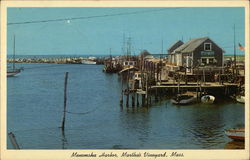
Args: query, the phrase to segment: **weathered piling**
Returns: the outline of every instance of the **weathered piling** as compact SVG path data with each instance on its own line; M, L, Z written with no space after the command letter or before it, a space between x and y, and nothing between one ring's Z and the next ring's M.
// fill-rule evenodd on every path
M16 140L15 135L11 132L9 133L8 134L8 135L12 144L15 150L16 149L20 149L20 148Z
M120 106L123 107L123 90L121 91L120 102Z
M135 96L133 92L132 97L132 107L135 107Z
M68 76L68 72L66 72L65 75L64 90L64 103L63 118L61 128L64 132L65 124L66 111L67 101L67 88Z
M136 98L137 103L137 107L139 107L140 103L139 105L139 94L135 94L137 95Z

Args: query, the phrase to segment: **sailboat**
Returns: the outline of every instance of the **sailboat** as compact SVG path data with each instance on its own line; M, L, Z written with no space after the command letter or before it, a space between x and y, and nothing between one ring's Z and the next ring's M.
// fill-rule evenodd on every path
M17 69L15 66L15 36L14 34L14 39L13 54L13 60L12 65L13 63L12 69L8 70L7 68L7 77L12 77L16 75L21 72L21 69Z

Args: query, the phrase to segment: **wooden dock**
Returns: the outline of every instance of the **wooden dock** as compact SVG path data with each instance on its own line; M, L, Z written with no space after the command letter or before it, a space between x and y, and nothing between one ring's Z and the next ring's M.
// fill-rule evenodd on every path
M208 82L204 84L191 83L185 84L185 82L181 82L179 86L178 85L177 83L167 82L163 82L159 85L155 85L151 86L152 90L154 88L176 88L180 87L178 88L194 89L198 87L205 88L220 88L231 87L235 87L239 86L237 84L227 83L220 84L215 82L216 83L209 82L208 84Z

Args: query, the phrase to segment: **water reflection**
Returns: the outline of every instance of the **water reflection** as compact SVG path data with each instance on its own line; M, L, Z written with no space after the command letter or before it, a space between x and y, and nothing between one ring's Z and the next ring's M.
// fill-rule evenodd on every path
M217 107L213 107L207 108L203 106L197 106L199 105L191 107L190 108L190 112L191 112L188 118L189 118L189 122L187 122L185 127L188 135L190 136L194 143L201 146L201 148L210 148L220 143L223 143L224 141L221 137L225 136L224 135L223 129L225 125L225 122L221 119L221 115L222 113L218 111L219 109L217 105Z
M127 143L132 143L130 144L126 144L129 146L127 147L133 146L133 149L136 145L136 148L142 148L145 142L146 143L148 141L149 137L149 133L151 132L151 128L149 124L149 109L148 111L147 107L139 107L131 108L131 107L123 110L123 112L120 112L120 125L122 132L123 130L124 137L127 137L128 139Z
M62 142L62 149L67 149L67 147L65 147L69 145L68 144L67 139L65 135L65 131L63 130L61 130L62 136L62 140L61 138Z

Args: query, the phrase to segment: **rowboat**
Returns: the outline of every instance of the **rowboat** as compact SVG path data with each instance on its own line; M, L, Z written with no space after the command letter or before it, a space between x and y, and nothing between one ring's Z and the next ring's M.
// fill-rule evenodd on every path
M175 98L171 99L172 104L179 105L185 105L193 103L198 99L194 96L192 95L177 95Z
M236 96L236 101L240 103L245 103L245 97L240 95L238 96Z
M207 104L213 104L215 100L215 97L211 95L205 95L201 97L201 102Z
M232 129L225 129L225 134L230 138L237 141L244 141L245 139L245 129L243 128L234 128Z

